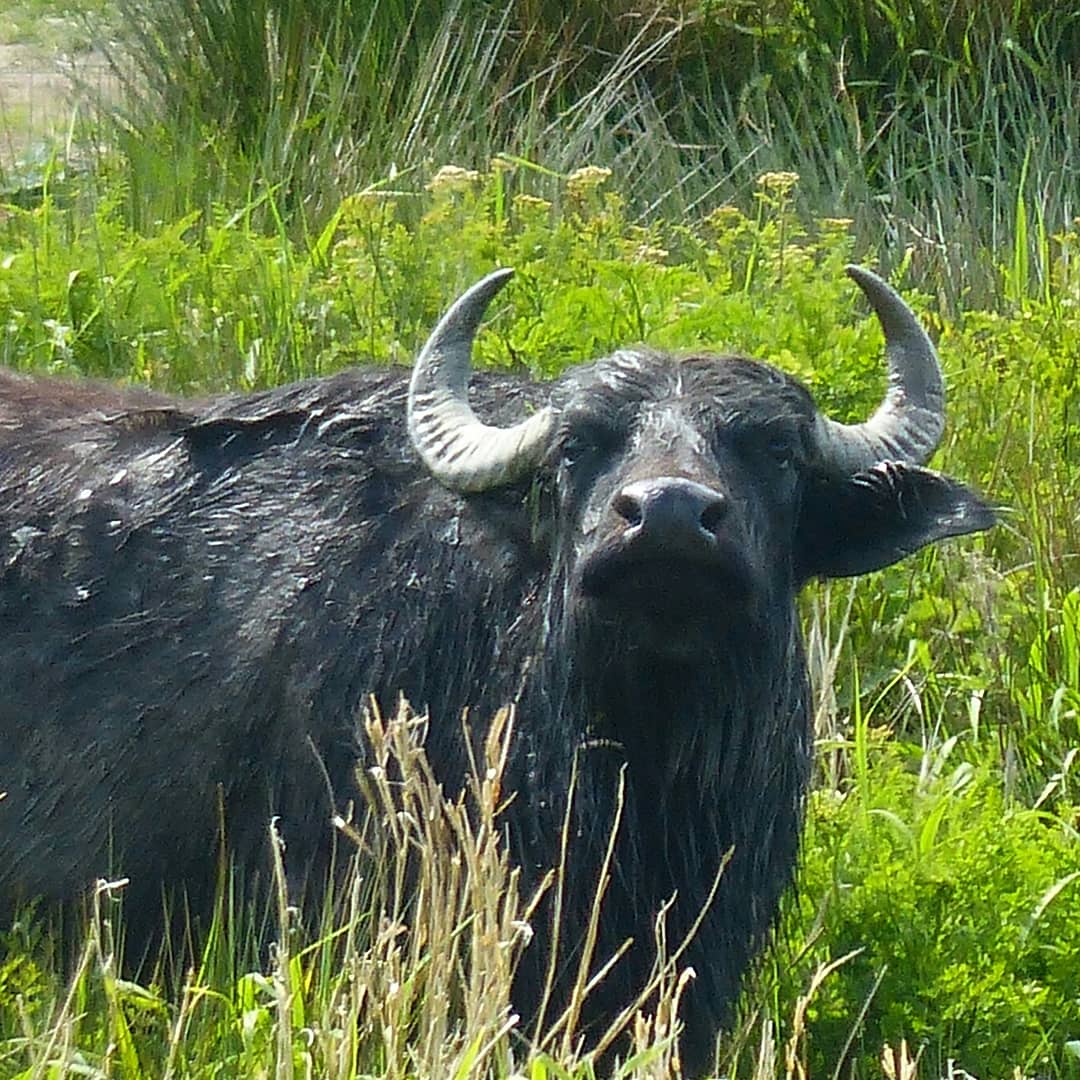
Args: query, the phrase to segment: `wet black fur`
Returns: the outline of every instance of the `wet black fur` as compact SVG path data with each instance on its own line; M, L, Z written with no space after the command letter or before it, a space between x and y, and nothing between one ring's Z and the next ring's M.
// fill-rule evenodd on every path
M686 1056L701 1069L795 867L811 753L806 672L793 600L808 577L866 572L938 538L987 527L992 515L966 488L922 469L892 464L852 477L833 475L813 457L813 403L804 388L768 366L731 357L673 359L638 350L571 371L549 387L511 376L474 376L473 403L485 419L510 423L550 398L560 419L546 462L526 485L467 498L448 492L419 465L405 432L405 371L354 371L257 394L196 403L103 386L0 376L0 791L0 919L29 897L69 900L103 873L128 874L127 915L153 921L163 886L186 886L196 905L213 883L220 800L232 855L243 865L265 868L267 819L279 814L293 874L321 863L330 845L331 794L337 807L356 797L357 715L372 692L391 710L399 693L432 715L429 753L450 788L464 775L461 709L480 719L511 700L519 705L509 782L518 792L506 815L514 854L535 878L555 862L575 758L577 773L563 943L568 968L590 907L621 774L627 787L613 878L601 923L600 959L632 936L636 945L601 986L590 1016L607 1019L633 996L648 970L656 909L674 895L668 938L677 942L701 910L725 854L732 858L687 959L698 975L686 998ZM652 476L685 476L726 493L723 564L619 563L621 522L610 504L623 485ZM535 1004L544 954L532 947L518 983L522 1007ZM589 573L605 585L595 595L582 586Z

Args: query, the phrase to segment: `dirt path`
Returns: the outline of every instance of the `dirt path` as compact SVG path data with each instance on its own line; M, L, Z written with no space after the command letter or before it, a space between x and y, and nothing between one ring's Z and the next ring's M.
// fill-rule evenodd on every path
M107 61L98 53L86 53L73 60L69 57L50 54L37 47L18 44L0 44L0 170L8 172L46 161L54 149L63 147L79 107L79 99L98 90L107 89L110 77Z

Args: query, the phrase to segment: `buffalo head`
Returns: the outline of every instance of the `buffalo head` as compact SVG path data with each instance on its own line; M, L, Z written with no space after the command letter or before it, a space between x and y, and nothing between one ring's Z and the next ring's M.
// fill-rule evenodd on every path
M695 656L719 639L760 632L810 577L854 575L884 566L932 541L985 528L993 521L989 509L963 486L922 468L941 440L945 414L944 382L934 347L909 307L890 286L866 269L847 268L874 307L885 333L889 383L885 398L867 422L843 425L820 413L804 386L769 365L733 356L669 356L644 349L626 350L567 373L551 387L548 404L512 427L492 427L478 420L465 396L472 343L481 315L512 273L498 270L467 291L448 311L419 355L409 393L409 431L415 448L434 476L453 491L474 494L528 481L555 499L548 523L565 572L559 580L570 604L606 633L658 654Z

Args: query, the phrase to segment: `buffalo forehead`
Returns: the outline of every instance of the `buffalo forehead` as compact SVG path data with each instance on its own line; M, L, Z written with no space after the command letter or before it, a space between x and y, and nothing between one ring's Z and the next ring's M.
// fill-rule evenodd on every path
M644 422L671 428L675 417L699 427L733 423L774 423L778 421L808 421L816 411L812 397L801 383L771 365L736 355L695 354L683 356L643 350L627 350L565 374L554 387L552 400L557 409L605 417L625 428Z

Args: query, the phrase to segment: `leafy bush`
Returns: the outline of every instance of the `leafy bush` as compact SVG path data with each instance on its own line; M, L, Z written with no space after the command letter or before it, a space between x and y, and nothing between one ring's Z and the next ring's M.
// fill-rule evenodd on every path
M800 889L805 900L821 904L820 920L829 958L861 950L824 983L809 1010L811 1075L824 1075L848 1054L861 1065L858 1075L874 1076L883 1044L919 1046L927 1075L946 1075L948 1058L976 1076L1047 1075L1080 1076L1080 1064L1066 1046L1080 1038L1080 995L1077 991L1076 964L1080 941L1080 808L1068 800L1034 810L1004 799L999 778L963 759L956 739L924 752L884 742L871 749L868 772L840 791L820 791L815 798ZM1080 792L1079 774L1067 778L1072 797Z

